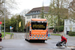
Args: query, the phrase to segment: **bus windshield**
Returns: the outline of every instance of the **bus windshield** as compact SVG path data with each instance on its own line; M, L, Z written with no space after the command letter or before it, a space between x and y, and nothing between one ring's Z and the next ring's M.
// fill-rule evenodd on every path
M43 21L44 22L40 21L32 21L31 24L32 29L35 30L35 29L38 30L45 30L46 28L46 26L47 22Z

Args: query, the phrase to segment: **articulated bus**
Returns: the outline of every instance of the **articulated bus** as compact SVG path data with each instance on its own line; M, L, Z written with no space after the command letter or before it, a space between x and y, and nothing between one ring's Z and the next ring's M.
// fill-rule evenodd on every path
M42 40L44 42L46 42L44 41L48 39L48 27L47 29L48 24L46 19L30 19L32 20L28 22L25 27L26 29L25 41L26 40Z

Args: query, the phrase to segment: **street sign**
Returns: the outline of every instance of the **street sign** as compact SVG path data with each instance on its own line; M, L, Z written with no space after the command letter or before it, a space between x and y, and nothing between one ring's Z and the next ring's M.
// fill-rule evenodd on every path
M13 27L12 28L13 30Z
M12 25L11 27L10 25L10 29L13 29Z
M12 29L12 26L10 26L10 29Z
M1 24L2 24L1 20L0 23Z
M48 34L48 37L50 37L50 34Z

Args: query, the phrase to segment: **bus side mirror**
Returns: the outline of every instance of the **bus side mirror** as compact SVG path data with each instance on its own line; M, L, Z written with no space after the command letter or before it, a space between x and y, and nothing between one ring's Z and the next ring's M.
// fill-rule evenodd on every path
M2 37L1 39L2 35L0 32L0 42L2 41Z

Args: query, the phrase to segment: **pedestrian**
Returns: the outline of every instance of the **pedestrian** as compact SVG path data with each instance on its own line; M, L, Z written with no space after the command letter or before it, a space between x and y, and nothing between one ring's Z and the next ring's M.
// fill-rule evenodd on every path
M62 34L61 36L61 42L59 42L55 45L57 46L61 46L65 44L66 47L67 40Z
M67 39L62 35L61 36L61 43L65 42L64 43L66 44L67 43Z

